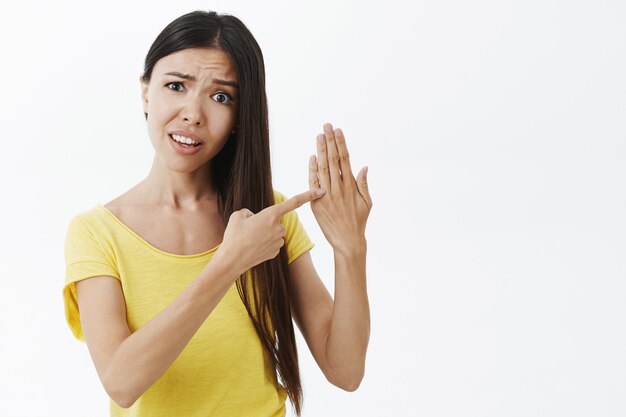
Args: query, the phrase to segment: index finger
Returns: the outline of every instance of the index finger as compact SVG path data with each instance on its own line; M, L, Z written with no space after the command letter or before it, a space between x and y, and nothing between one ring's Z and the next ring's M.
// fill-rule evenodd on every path
M291 211L296 209L304 204L316 199L324 195L325 191L322 187L314 190L310 190L296 195L282 202L270 207L266 208L266 210L270 210L277 214L277 215L281 217Z

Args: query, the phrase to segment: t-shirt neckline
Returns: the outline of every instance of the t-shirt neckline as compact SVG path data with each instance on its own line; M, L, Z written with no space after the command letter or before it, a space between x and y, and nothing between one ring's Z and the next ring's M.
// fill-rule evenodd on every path
M101 204L97 204L96 207L103 210L111 216L119 225L133 236L144 245L153 250L161 254L172 257L181 258L193 258L205 256L210 254L214 252L218 249L220 245L218 245L206 251L199 253L186 255L176 254L164 251L154 246L148 242L124 223L117 217L107 208Z

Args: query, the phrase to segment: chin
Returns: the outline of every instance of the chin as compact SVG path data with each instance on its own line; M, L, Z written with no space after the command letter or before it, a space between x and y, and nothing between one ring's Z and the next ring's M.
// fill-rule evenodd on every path
M169 171L180 173L193 173L207 164L207 161L203 161L199 159L194 160L190 158L179 158L168 155L164 158L163 155L158 155L157 159L162 167Z
M179 173L192 173L205 166L205 164L201 164L193 163L195 164L187 163L182 163L170 161L167 165L168 170Z

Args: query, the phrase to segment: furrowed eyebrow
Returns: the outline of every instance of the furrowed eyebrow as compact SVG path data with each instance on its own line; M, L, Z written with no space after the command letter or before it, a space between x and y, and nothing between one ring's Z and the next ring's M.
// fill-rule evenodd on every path
M184 79L194 81L197 79L193 76L188 74L184 74L179 72L169 72L164 75L170 75L178 77Z
M213 82L216 84L224 85L233 87L238 89L239 87L238 83L234 81L225 80L217 79L213 79Z
M169 72L164 75L169 75L178 77L179 78L192 81L196 81L196 77L192 75L188 74L184 74L179 72ZM238 83L234 81L218 79L212 79L213 83L228 86L230 86L238 89L239 87Z

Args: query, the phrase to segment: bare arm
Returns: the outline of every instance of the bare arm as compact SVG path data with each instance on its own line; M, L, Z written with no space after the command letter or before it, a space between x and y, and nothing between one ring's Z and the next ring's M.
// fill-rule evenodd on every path
M355 391L362 380L365 369L365 358L369 337L370 323L369 306L365 283L365 266L360 257L349 259L335 258L335 299L334 301L316 271L308 251L289 265L290 271L290 283L292 294L292 314L315 360L329 382L347 391Z
M130 407L172 364L228 290L237 276L232 267L213 259L201 273L171 304L133 334L128 329L123 293L119 281L111 277L102 277L87 279L77 283L78 302L81 313L81 322L88 347L101 381L109 397L122 407Z
M318 364L328 380L335 385L349 391L355 391L363 379L370 332L370 314L366 283L366 251L365 226L372 204L366 179L367 168L362 169L355 179L352 173L348 151L343 133L340 129L333 130L332 125L326 123L323 134L317 136L317 157L313 156L309 164L309 187L314 190L321 186L327 191L325 196L311 203L311 207L321 229L334 251L335 277L335 300L331 298L315 271L309 255L295 261L290 268L294 289L294 310L297 322Z
M171 304L131 335L126 320L125 302L120 282L112 277L96 277L83 280L77 283L77 295L83 330L88 347L101 381L109 397L122 407L129 408L150 387L157 381L176 359L240 274L254 266L277 255L284 242L285 229L279 222L283 214L319 196L312 192L306 192L255 214L245 209L233 213L224 234L224 240L210 262L194 280Z

